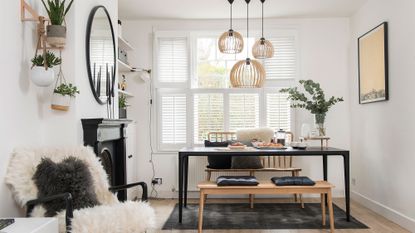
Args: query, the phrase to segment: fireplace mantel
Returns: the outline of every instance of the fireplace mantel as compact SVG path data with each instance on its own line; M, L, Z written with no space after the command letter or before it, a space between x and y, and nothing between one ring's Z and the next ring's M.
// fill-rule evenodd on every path
M111 186L126 185L126 127L133 121L125 119L115 119L93 118L88 119L81 119L82 123L84 145L93 147L96 154L100 159L109 177L110 184ZM126 200L127 196L125 191L120 191L118 194L118 199L122 201Z

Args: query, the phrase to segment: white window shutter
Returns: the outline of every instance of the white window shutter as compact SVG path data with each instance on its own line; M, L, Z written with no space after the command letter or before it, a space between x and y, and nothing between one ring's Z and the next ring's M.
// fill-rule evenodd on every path
M224 109L223 94L195 94L194 99L194 143L202 143L206 139L209 132L218 131L224 131Z
M162 144L186 144L186 132L187 128L186 121L186 94L161 94L161 132L160 130Z
M274 48L274 56L269 59L265 59L264 65L266 72L266 79L296 79L297 61L296 38L295 36L285 36L283 37L270 38L269 41L273 44Z
M286 93L266 93L266 106L267 126L274 129L274 130L283 129L287 131L291 131L291 117L290 102L291 101L287 100L288 94Z
M183 83L187 82L189 75L189 64L187 38L158 38L158 77L158 81L162 83Z
M259 127L259 95L255 93L251 93L247 94L229 94L229 127L230 131L235 131L239 129L250 128L255 128Z

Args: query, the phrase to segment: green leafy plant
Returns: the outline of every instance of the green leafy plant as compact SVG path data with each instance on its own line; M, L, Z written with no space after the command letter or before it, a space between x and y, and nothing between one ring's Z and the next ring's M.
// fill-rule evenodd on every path
M44 0L42 0L42 2L46 10L52 25L62 25L65 19L65 17L72 5L73 1L74 0L71 0L67 7L65 9L65 4L66 0L47 0L47 5Z
M80 93L77 87L69 83L69 84L62 83L62 84L57 87L54 89L54 93L59 94L63 96L67 96L66 95L71 97L75 97L75 95Z
M119 95L119 108L124 109L128 108L127 107L127 99L125 95Z
M309 94L309 97L305 94L299 91L297 87L283 89L279 91L283 93L288 93L289 95L288 99L292 101L291 108L303 108L309 110L313 114L326 114L331 107L337 103L344 101L342 97L335 97L333 96L326 100L324 92L320 86L320 84L315 82L311 80L300 80L299 83L303 86L305 91Z
M52 68L53 66L60 65L62 61L61 58L55 56L55 54L49 51L46 54L46 64L48 68ZM37 66L44 66L45 62L45 60L43 54L42 55L38 55L36 56L31 60L33 65L32 67Z

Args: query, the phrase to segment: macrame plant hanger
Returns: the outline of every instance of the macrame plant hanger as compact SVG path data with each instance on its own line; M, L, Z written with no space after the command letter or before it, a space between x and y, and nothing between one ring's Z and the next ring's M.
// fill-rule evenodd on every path
M38 36L37 45L35 51L35 55L34 57L36 58L38 54L38 51L41 50L43 51L43 57L45 70L48 70L48 66L46 58L47 51L48 47L47 49L46 35L45 24L48 20L44 17L43 16L39 16L39 20L37 28L37 32ZM36 65L34 64L33 63L32 68Z
M59 66L59 70L55 84L54 89L55 91L60 85L64 84L67 85L67 82L62 69L62 62ZM70 106L66 106L56 105L52 104L52 109L62 111L68 111L69 107ZM62 61L62 52L63 51L59 50L59 56ZM59 95L61 94L53 93L53 95Z

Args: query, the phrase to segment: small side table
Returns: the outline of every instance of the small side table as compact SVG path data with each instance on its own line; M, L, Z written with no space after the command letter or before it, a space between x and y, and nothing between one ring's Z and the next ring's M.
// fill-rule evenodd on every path
M57 218L14 218L15 222L12 224L1 230L0 229L0 233L58 233L59 231L58 220Z
M324 136L316 136L314 137L308 137L303 139L306 141L320 141L321 143L321 148L325 147L328 148L328 142L330 139L330 137Z

